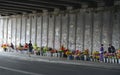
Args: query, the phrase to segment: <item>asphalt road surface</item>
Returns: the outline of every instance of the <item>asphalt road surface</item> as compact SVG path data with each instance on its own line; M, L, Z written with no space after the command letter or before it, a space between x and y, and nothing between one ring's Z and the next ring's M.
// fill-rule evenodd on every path
M102 68L98 68L86 66L75 65L63 64L53 63L43 62L30 60L26 58L26 60L19 59L11 57L4 56L0 55L0 75L120 75L120 70L117 70L110 68L111 69L107 68L109 69Z

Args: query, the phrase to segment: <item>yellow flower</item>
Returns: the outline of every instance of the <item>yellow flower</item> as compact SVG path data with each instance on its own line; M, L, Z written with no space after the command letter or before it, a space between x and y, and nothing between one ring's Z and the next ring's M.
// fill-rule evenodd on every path
M69 55L73 53L69 51L68 51L64 54Z

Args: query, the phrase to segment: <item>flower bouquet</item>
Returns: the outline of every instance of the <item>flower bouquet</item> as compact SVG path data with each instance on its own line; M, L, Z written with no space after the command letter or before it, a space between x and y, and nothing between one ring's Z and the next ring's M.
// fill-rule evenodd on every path
M118 62L120 65L120 50L117 50L116 54L117 53Z
M93 53L93 57L94 61L98 61L99 59L100 54L99 51L94 51Z
M83 51L84 56L85 55L89 55L89 50L87 49Z
M74 55L79 56L80 56L81 52L80 50L76 50L74 54Z
M83 51L84 58L85 62L88 58L89 56L89 50L87 49Z
M6 50L7 52L8 44L2 44L2 46L1 46L5 52Z
M72 52L68 50L68 51L65 52L65 54L66 54L68 59L71 60L73 60Z

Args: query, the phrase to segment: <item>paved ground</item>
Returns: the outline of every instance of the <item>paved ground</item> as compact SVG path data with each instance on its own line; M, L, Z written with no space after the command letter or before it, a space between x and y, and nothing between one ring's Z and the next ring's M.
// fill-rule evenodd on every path
M19 59L33 61L39 61L53 63L69 64L76 65L78 65L89 66L103 68L114 69L118 69L119 71L120 67L120 64L116 64L106 63L94 62L88 61L74 60L68 60L64 58L50 57L44 56L40 56L32 55L30 58L26 53L12 52L0 52L1 55L6 56L7 56Z
M0 75L91 75L89 74L94 75L119 75L120 73L119 64L109 64L97 63L81 61L69 60L59 58L49 57L45 57L32 55L32 57L27 57L29 56L25 54L15 53L2 53L4 52L0 53Z

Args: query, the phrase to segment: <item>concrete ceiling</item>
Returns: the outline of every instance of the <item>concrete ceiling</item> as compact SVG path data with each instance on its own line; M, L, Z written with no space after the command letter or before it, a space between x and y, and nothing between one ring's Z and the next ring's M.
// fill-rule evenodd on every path
M120 1L118 0L0 0L0 14L3 15L8 15L19 14L28 13L39 12L43 12L43 10L47 10L48 12L50 11L54 11L55 9L66 10L68 6L69 7L72 7L74 9L82 8L85 4L89 9L89 7L93 7L95 8L99 6L109 6L107 7L112 6L114 6L114 2L116 1Z

